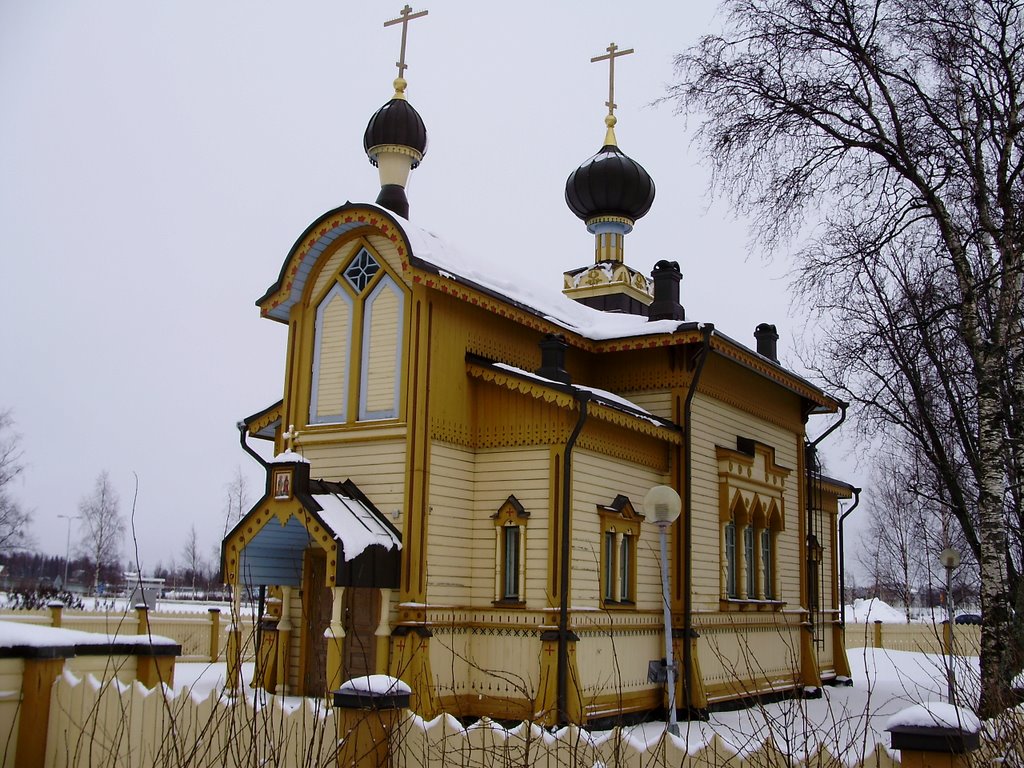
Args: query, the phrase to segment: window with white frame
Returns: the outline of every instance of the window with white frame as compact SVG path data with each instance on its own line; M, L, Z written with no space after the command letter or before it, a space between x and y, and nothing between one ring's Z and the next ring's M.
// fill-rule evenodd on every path
M310 298L313 341L308 424L342 424L354 421L367 421L398 418L400 414L404 347L406 290L390 272L384 260L374 253L367 243L363 243L318 294Z
M525 605L525 558L526 530L529 514L514 495L510 495L497 512L491 516L495 526L496 538L496 547L495 570L496 576L494 604L511 605Z
M636 576L637 546L644 517L637 513L627 497L619 495L607 506L599 505L598 510L601 520L600 589L602 607L610 608L633 607L636 602Z
M721 495L721 596L726 601L762 601L779 605L779 595L776 553L778 538L784 530L784 508L787 483L791 471L776 464L774 449L750 439L737 438L737 449L717 447Z

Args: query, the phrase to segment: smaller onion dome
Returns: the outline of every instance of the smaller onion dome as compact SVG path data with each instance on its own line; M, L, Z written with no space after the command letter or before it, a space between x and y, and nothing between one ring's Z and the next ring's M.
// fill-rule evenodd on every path
M376 166L378 150L386 147L394 151L398 148L407 149L414 159L411 167L416 168L427 150L427 133L423 120L419 114L405 98L405 80L400 78L395 81L396 90L394 97L375 112L369 121L364 133L363 144L372 164Z
M614 143L606 143L599 152L580 165L567 179L565 193L566 203L573 213L586 222L599 217L621 217L633 222L644 216L651 208L655 195L655 186L652 178L641 165L626 155Z

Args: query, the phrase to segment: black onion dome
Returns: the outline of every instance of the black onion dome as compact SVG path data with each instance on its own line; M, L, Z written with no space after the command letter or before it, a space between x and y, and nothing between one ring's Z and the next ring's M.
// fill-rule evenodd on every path
M425 155L427 143L427 132L423 121L418 112L403 98L393 98L374 113L370 119L364 134L364 149L368 152L373 147L384 145L396 145L408 147L417 151L421 155ZM375 161L371 156L371 162L376 165ZM411 167L416 168L417 162Z
M608 144L573 171L567 179L565 195L567 204L574 214L585 221L601 216L617 216L636 221L649 211L655 196L655 186L651 177L641 165L627 156L616 145Z

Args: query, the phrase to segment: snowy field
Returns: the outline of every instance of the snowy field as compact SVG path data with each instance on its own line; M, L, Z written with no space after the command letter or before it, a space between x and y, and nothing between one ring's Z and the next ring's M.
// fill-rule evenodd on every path
M709 722L680 722L680 737L691 751L709 742L715 734L740 755L755 751L771 734L779 746L797 760L825 746L833 755L847 755L853 763L853 755L869 754L876 743L888 747L889 737L885 730L888 717L912 705L945 701L947 684L943 657L926 654L864 648L849 652L854 686L823 687L820 699L790 700L737 711L712 713ZM203 699L224 686L225 665L187 663L175 665L175 686L178 696L188 691L197 699ZM956 670L958 705L974 708L977 699L978 657L964 657ZM653 745L664 736L664 722L653 722L628 728L629 736L640 745ZM255 696L256 692L247 687L253 673L253 664L245 664L242 669L248 695ZM284 697L283 702L288 710L300 706L303 700L297 697Z

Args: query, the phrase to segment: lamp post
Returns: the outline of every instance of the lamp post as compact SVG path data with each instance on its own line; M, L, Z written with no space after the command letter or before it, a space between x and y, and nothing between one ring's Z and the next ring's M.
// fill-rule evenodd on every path
M953 665L954 635L954 620L951 588L952 578L952 571L959 566L961 559L959 552L952 548L946 548L940 553L939 561L946 572L946 598L947 618L949 629L949 645L947 663L947 699L949 704L954 704L955 675Z
M646 516L658 525L660 541L663 606L665 630L665 650L666 680L668 696L668 718L667 731L673 735L679 735L676 713L675 688L675 670L673 658L667 543L667 530L679 516L682 504L679 494L669 486L659 485L650 489L644 498L643 507Z
M58 514L58 519L67 519L67 533L66 546L65 563L64 578L62 586L67 591L70 543L70 535L71 523L72 521L81 519L81 516L73 516Z

